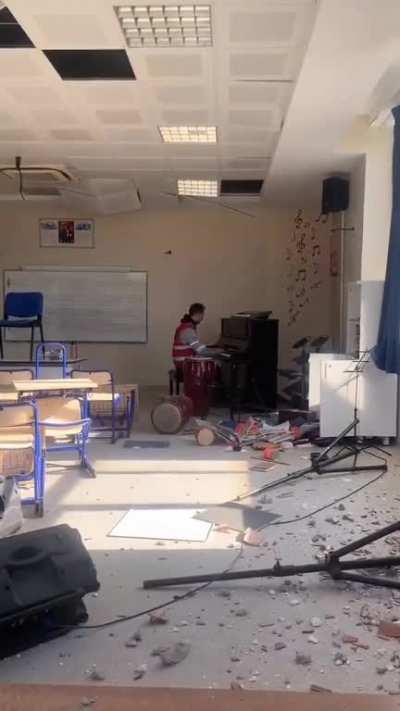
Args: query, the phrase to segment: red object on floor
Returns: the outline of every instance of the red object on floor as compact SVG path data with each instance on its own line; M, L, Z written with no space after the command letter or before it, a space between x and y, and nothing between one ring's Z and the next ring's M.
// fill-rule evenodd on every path
M273 461L280 450L280 449L279 445L278 445L271 444L266 447L265 448L263 452L263 459L269 461Z
M184 394L191 399L193 403L193 415L204 418L208 415L211 401L211 388L215 381L216 368L215 363L212 359L204 358L189 358L184 361L183 373L184 381Z

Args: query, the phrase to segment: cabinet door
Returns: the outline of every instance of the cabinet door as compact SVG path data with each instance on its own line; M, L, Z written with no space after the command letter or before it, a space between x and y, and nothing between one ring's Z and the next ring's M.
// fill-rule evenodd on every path
M376 368L373 363L369 361L364 368L360 378L358 390L358 416L360 420L359 434L368 437L374 436L391 437L396 436L397 426L397 398L398 376L394 374L389 374Z
M356 377L354 373L354 361L348 360L332 361L324 361L321 365L321 394L320 417L320 432L322 437L335 437L354 420L354 412L356 392Z

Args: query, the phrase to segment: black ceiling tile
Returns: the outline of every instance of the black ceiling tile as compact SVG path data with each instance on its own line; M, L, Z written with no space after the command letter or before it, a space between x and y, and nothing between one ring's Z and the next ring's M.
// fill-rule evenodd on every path
M259 194L261 190L264 181L261 179L221 179L220 193L221 195L226 194Z
M3 7L5 8L0 9L0 23L3 24L7 23L8 24L18 24L17 21L10 11L7 7Z
M7 7L0 10L0 48L34 47L33 43L14 17Z
M63 80L135 80L135 76L126 51L122 49L108 49L94 50L89 49L85 50L44 50L44 53Z

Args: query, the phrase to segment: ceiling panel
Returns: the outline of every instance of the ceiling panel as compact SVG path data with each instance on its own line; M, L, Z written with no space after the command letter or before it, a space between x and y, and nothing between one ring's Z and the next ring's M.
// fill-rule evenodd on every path
M90 133L90 132L83 129L55 129L49 132L55 140L68 141L89 141L93 138Z
M294 33L296 22L296 12L292 11L282 10L283 11L249 12L233 12L231 16L230 31L230 42L251 43L261 43L264 45L270 43L289 43Z
M206 102L207 96L204 86L200 85L188 85L178 86L171 85L155 88L155 94L159 102L166 104L185 104L194 105L203 104Z
M187 49L183 48L184 56L175 53L171 54L171 50L167 50L167 54L161 50L156 54L149 54L146 58L147 71L149 76L155 78L176 77L201 76L203 70L201 54L187 54Z
M128 110L123 109L119 110L115 109L116 110L100 110L96 112L97 117L102 123L107 124L120 124L125 125L136 124L140 124L143 120L141 115L138 111L127 109Z
M243 104L276 103L279 101L280 93L280 89L278 85L253 82L241 83L232 84L229 88L229 100L234 104Z
M150 143L154 142L161 145L161 139L155 126L153 130L147 128L143 129L139 129L135 127L129 128L110 128L105 130L105 135L108 141L114 142L131 143Z
M42 105L58 106L62 107L61 93L49 86L29 85L22 85L22 84L15 87L5 87L5 90L9 95L13 99L20 104L25 104L29 106L44 106Z
M209 115L207 110L199 109L188 110L180 109L169 109L162 112L163 121L170 125L180 126L181 125L199 125L209 122Z
M234 109L229 112L229 118L232 125L254 126L261 127L268 127L272 125L275 117L273 110L259 111L261 110L244 110Z
M42 126L62 126L68 124L76 124L78 121L78 117L66 109L52 109L50 106L44 109L32 109L30 116Z
M312 28L316 7L314 0L216 0L211 2L213 31L213 47L127 48L114 8L115 0L9 0L11 11L36 48L0 49L0 155L11 159L21 153L24 160L72 165L77 176L125 178L134 175L140 190L160 192L160 186L183 171L190 178L225 174L229 177L256 177L251 172L268 170L268 159L274 152ZM217 126L217 144L164 144L157 129L159 125L195 127ZM93 50L100 52L114 50L124 55L137 81L97 78L92 66ZM79 74L67 72L68 81L64 81L44 53L54 60L61 54L74 59Z
M35 140L36 137L34 132L29 130L21 129L0 129L0 141L30 141Z
M34 15L33 18L42 37L42 41L46 47L54 46L63 47L74 47L78 48L87 47L103 47L107 46L107 35L95 15L75 15L70 13L68 14L56 14Z
M288 52L279 50L275 51L271 51L267 52L235 52L231 54L230 61L230 72L232 77L250 78L269 77L273 78L280 77L285 77L288 64Z

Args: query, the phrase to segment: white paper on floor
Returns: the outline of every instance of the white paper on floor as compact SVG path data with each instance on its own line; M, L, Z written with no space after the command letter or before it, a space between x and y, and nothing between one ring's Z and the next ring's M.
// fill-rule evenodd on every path
M199 509L159 509L130 509L116 525L108 535L112 537L120 537L165 540L178 540L196 542L202 542L206 541L213 524L193 518L194 514L199 513Z

